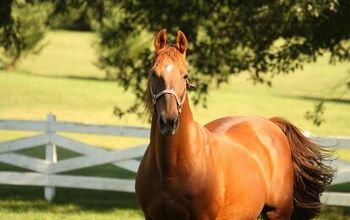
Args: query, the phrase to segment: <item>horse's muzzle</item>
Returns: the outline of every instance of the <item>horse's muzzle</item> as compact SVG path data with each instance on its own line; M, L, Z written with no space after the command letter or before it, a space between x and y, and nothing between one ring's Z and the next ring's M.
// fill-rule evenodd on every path
M160 115L160 117L158 117L158 121L160 132L164 135L174 135L176 132L179 126L179 116L177 115L170 117L165 117L164 115Z

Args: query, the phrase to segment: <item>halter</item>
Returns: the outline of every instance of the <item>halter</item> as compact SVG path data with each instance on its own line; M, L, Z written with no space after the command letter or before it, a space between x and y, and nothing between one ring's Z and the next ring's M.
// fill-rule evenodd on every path
M150 83L150 91L152 99L153 105L155 105L156 104L158 99L162 96L166 94L170 94L171 95L175 98L177 105L177 106L179 113L181 113L182 107L185 101L187 92L187 89L185 88L183 96L181 100L178 97L173 89L167 89L163 90L156 94L154 94L151 83L151 80ZM186 80L187 85L189 83L187 79Z

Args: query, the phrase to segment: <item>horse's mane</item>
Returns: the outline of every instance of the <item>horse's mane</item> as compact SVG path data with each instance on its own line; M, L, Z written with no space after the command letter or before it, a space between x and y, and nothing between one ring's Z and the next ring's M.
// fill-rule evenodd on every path
M156 67L162 63L163 63L166 58L171 59L179 68L181 73L187 72L187 63L185 59L185 56L180 52L176 46L172 44L168 44L163 47L163 48L156 52L155 59L152 67L150 70L150 72L154 71ZM151 95L150 94L150 87L149 89L150 84L149 79L150 81L150 77L148 77L148 79L146 91L144 95L144 109L147 116L150 117L152 116L154 108Z

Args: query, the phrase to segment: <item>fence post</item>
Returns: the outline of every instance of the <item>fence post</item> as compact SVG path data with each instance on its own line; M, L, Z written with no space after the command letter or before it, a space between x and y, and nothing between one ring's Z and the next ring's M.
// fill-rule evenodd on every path
M56 147L54 143L52 143L51 139L51 135L55 133L55 132L52 125L56 122L56 116L50 113L47 117L47 129L46 131L49 135L49 143L50 144L46 145L45 154L45 160L49 162L50 164L52 163L56 163L57 161L57 156ZM46 200L50 202L52 201L55 195L55 187L47 186L44 189L44 195Z

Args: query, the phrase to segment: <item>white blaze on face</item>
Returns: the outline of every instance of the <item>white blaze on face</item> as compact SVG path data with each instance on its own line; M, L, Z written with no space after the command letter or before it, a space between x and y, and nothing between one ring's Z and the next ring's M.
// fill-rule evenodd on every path
M168 71L168 73L172 71L173 67L173 65L172 64L168 64L165 66L167 73Z

